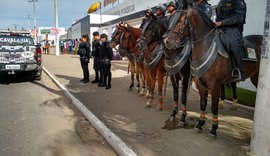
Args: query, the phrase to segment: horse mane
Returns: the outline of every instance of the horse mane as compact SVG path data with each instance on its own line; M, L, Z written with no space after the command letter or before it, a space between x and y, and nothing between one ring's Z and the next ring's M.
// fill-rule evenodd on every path
M211 29L215 28L215 23L209 18L208 17L203 10L197 7L190 7L193 8L198 15L202 18L205 23L207 23L207 24Z

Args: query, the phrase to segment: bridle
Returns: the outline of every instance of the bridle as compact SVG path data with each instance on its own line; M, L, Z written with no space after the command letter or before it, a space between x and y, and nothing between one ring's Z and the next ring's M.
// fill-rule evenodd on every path
M190 37L190 42L187 42L186 44L185 40L181 42L175 42L180 45L178 46L180 47L184 47L188 44L191 44L193 49L194 44L203 40L209 36L213 33L215 32L216 28L211 29L211 31L207 33L207 34L200 38L196 40L194 40L194 28L191 23L191 16L189 12L185 10L177 10L177 13L179 13L179 16L175 15L174 19L173 19L171 27L166 30L170 33L174 33L178 37L181 39L185 38L183 34L184 32L185 27L188 23L189 27L189 30L190 34L189 39ZM182 13L186 14L184 24L180 27L179 31L177 31L174 29L176 25L178 20L179 20L181 13Z

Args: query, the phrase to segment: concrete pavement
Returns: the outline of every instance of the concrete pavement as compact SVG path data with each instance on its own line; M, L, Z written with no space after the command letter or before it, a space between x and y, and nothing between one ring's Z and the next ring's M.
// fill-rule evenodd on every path
M199 97L196 92L191 91L188 99L189 117L190 126L185 129L177 129L170 131L162 129L166 120L169 116L171 112L172 96L172 89L169 84L168 93L164 100L164 111L158 112L154 109L146 109L145 106L146 101L144 97L139 97L135 91L131 92L127 92L130 80L129 75L127 75L127 62L121 62L117 61L112 63L113 78L111 91L103 88L99 88L94 84L82 84L78 81L82 78L82 72L79 61L78 56L72 55L62 55L58 57L51 55L43 55L44 65L50 72L54 74L61 83L67 87L72 94L77 98L112 130L116 134L123 140L139 155L186 155L191 156L195 155L208 156L215 156L219 155L234 156L243 155L241 148L244 144L249 143L252 124L253 112L248 111L241 109L237 111L230 111L229 106L220 111L220 124L218 132L218 136L215 140L208 136L208 129L211 123L211 115L210 106L208 106L207 125L204 126L204 132L201 134L195 134L193 128L199 115ZM90 66L91 81L94 78L91 61Z
M105 155L112 156L116 155L112 148L106 142L95 130L88 122L69 102L59 88L55 86L55 85L46 74L43 74L42 81L29 81L28 77L15 76L11 76L4 79L0 78L0 107L0 156L83 156L87 155L94 156Z

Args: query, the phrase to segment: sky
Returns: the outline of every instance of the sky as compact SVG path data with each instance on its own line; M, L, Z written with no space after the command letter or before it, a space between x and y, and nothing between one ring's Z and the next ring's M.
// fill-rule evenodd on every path
M0 0L0 29L15 28L15 24L17 25L17 29L21 29L23 28L28 29L28 15L31 15L30 20L30 25L33 30L33 3L29 3L28 0ZM87 11L90 5L97 0L58 0L59 27L63 27L67 28L71 26L71 25L75 20L83 17L87 15ZM36 3L36 11L37 27L54 27L54 0L39 0Z

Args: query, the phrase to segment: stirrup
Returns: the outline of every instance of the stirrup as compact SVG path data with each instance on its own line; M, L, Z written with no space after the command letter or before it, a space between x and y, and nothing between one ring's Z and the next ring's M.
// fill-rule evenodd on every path
M240 81L243 79L240 71L239 68L234 68L232 71L231 75L232 79L233 82Z

